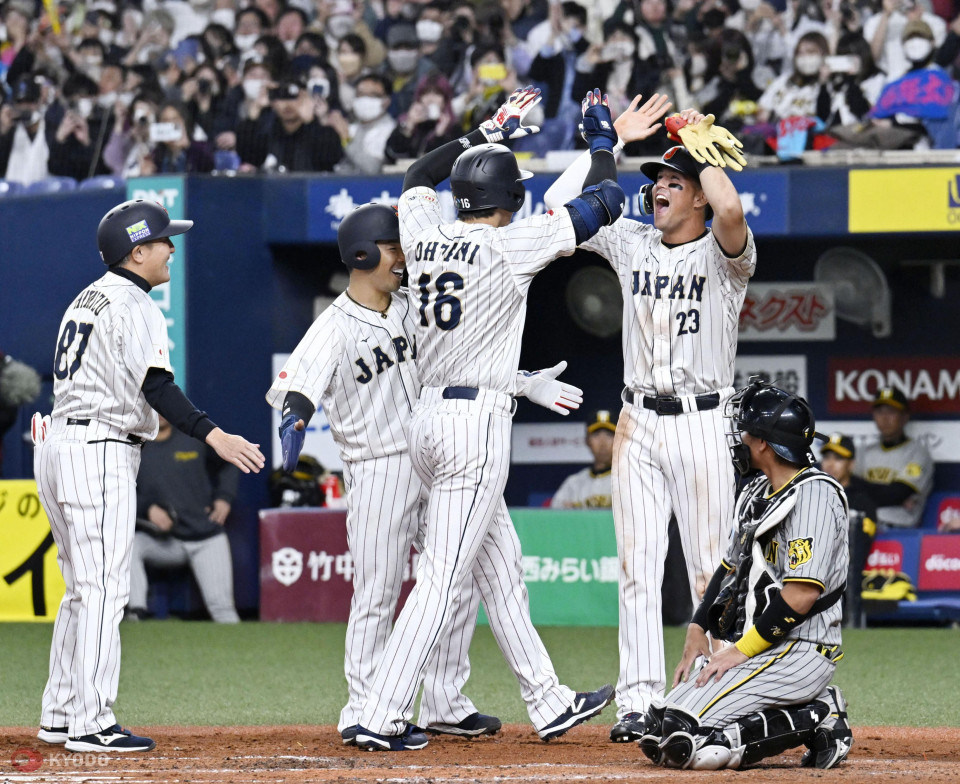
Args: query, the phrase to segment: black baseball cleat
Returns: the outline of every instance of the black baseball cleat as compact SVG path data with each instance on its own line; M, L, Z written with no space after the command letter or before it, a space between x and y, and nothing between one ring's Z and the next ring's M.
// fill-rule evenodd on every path
M354 725L344 728L341 732L342 743L345 745L356 745L356 737L359 729L359 725Z
M428 745L427 735L418 727L409 723L403 734L399 735L384 735L376 733L358 725L355 742L358 747L367 751L394 751L417 750L421 749Z
M500 731L502 725L498 718L474 712L456 724L435 723L427 726L424 731L434 734L446 734L463 737L476 737L484 735L493 735Z
M537 732L543 741L549 741L561 736L570 729L584 722L597 715L612 701L615 691L613 686L608 684L593 692L577 692L573 704L550 723Z
M37 734L37 738L46 743L51 744L63 744L67 742L68 738L68 727L64 726L56 727L41 725Z
M155 748L155 742L151 739L134 735L129 731L117 724L100 732L82 736L69 738L66 742L66 750L77 752L142 752L149 751Z
M801 757L801 766L827 770L835 767L847 757L853 745L853 736L847 714L847 704L838 686L828 686L827 691L828 695L826 699L816 701L828 704L830 712L814 731L813 741L808 746L809 750Z
M646 727L644 719L644 715L638 712L629 712L622 717L611 729L610 734L610 741L617 743L621 743L637 741L646 734Z

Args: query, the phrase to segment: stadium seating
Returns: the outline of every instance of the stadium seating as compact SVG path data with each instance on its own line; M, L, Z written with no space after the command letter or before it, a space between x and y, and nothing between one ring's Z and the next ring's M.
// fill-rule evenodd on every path
M77 187L78 190L93 190L102 189L104 190L117 189L125 187L125 179L119 176L113 175L99 175L80 181Z
M23 190L23 194L28 195L52 194L75 190L77 187L77 181L70 177L60 176L51 177L28 184Z
M23 191L24 187L21 183L4 179L0 179L0 198L19 195Z

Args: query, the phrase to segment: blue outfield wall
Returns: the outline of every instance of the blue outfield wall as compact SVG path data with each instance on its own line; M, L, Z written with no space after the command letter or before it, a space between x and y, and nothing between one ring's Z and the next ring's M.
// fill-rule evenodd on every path
M313 299L333 273L342 270L334 244L338 220L355 205L371 200L395 201L401 191L401 177L355 178L292 176L282 178L206 177L185 178L188 216L197 224L185 237L188 260L186 295L188 395L221 426L270 447L270 417L263 397L271 379L271 354L292 349L312 321ZM760 260L756 280L811 280L813 262L826 247L853 243L875 257L888 274L894 295L894 333L880 342L861 330L840 327L835 342L750 343L750 354L807 354L811 404L817 409L824 405L829 356L912 355L923 345L925 353L960 354L960 313L955 306L960 290L955 273L948 273L944 299L930 298L927 270L903 270L896 265L899 258L955 257L956 240L949 234L848 235L848 169L794 167L747 171L734 176L758 242ZM95 229L104 212L125 198L125 191L88 191L0 200L0 348L48 375L38 409L49 412L51 364L59 321L68 302L103 270L95 245ZM522 367L547 367L564 358L571 364L566 377L585 389L585 407L615 405L623 373L619 336L606 340L591 338L576 327L565 310L564 286L575 268L603 262L589 254L580 253L546 269L532 285ZM242 476L231 532L237 569L237 597L240 608L257 607L257 509L268 505L266 476ZM511 505L524 505L532 492L553 490L572 469L569 465L526 465L513 468L506 498ZM31 448L20 439L32 411L22 410L19 425L4 438L4 478L32 477ZM554 176L543 173L531 180L525 213L543 210L542 197ZM960 463L937 467L939 487L960 487ZM645 179L638 173L624 173L619 181L633 198L627 214L636 218L635 194ZM549 421L550 414L521 401L517 421ZM441 202L449 202L449 192L441 189Z

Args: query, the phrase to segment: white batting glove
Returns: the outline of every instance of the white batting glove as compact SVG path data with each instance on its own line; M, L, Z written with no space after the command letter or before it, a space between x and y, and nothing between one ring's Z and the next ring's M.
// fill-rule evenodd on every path
M574 386L556 379L567 367L567 361L562 361L554 367L532 372L519 371L517 379L517 396L524 396L532 402L565 416L571 411L579 408L583 400L582 390Z
M51 426L51 418L49 415L41 416L40 412L35 412L31 420L31 435L34 445L39 445L43 443Z
M480 124L479 129L489 143L498 143L505 139L516 139L539 132L540 128L536 126L523 126L523 120L529 111L541 101L540 89L529 85L523 88L517 88L491 118Z

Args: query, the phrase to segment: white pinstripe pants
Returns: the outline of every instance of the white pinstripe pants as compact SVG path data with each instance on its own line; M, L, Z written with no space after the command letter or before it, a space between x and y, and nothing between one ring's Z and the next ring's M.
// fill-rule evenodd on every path
M560 684L549 657L530 619L528 597L522 575L520 545L502 497L509 469L512 401L507 395L482 391L477 400L441 400L439 389L423 388L412 419L409 442L414 469L430 487L424 549L420 561L418 579L385 648L358 723L379 734L401 734L412 715L414 701L430 654L449 636L457 596L472 577L477 581L494 635L508 663L518 679L531 722L540 729L573 704L574 692Z
M663 416L640 406L625 404L620 415L614 445L612 489L613 514L621 569L619 583L619 644L620 666L617 688L618 719L631 712L645 712L653 696L663 696L665 685L661 591L668 540L668 525L672 513L676 515L686 564L692 599L695 608L722 558L733 522L734 470L726 443L722 406L708 411Z
M349 696L338 723L338 730L355 725L393 624L404 571L411 545L422 550L424 510L427 490L414 471L407 452L395 455L345 463L344 470L347 493L347 537L355 568L350 612L345 643L345 671ZM427 667L419 721L421 726L436 723L456 724L477 710L461 691L470 673L468 651L475 627L480 596L471 580L457 596L452 628Z
M120 662L119 626L129 593L130 562L136 509L136 478L141 456L140 447L111 441L89 444L77 439L86 433L60 429L35 448L34 469L41 501L49 519L58 551L58 562L67 587L54 624L47 683L43 693L41 724L47 726L67 726L70 737L97 733L117 723L112 708L117 696Z

